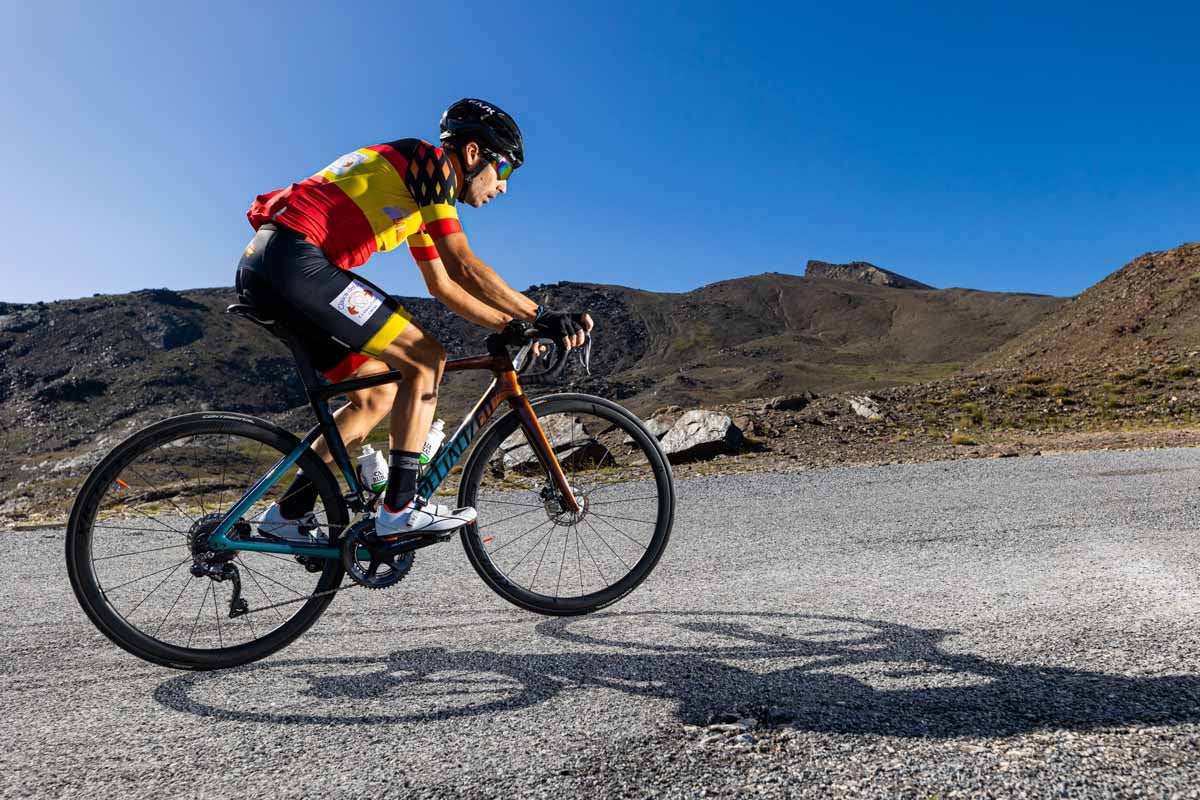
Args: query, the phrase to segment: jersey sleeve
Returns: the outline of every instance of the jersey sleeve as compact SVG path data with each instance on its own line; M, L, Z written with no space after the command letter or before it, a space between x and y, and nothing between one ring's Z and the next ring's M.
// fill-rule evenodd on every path
M458 190L455 173L449 157L441 148L422 143L415 152L408 168L404 173L405 186L415 201L422 219L422 232L431 244L444 237L462 231L455 206ZM414 247L414 240L421 234L413 234L408 241L410 247Z
M427 233L424 223L419 230L407 237L406 241L411 255L417 262L428 261L434 261L440 257L433 238Z

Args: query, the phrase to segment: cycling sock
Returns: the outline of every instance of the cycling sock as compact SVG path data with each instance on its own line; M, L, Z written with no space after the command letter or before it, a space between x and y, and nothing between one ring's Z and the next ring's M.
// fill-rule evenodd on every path
M419 453L392 449L389 455L389 476L384 498L384 506L388 511L396 512L412 501L416 494L416 485L420 463Z
M314 508L319 495L316 485L300 470L278 503L280 511L285 519L297 519Z

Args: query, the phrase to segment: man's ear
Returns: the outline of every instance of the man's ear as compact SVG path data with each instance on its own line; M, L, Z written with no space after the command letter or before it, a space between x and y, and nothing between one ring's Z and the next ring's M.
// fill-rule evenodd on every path
M463 158L464 164L467 168L473 168L475 164L480 156L480 150L479 145L475 142L467 142L460 150Z

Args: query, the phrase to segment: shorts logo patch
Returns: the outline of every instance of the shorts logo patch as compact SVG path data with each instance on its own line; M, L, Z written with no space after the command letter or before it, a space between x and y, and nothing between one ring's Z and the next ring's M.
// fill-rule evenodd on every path
M342 314L360 326L364 325L367 321L382 304L383 298L357 281L352 280L330 304Z

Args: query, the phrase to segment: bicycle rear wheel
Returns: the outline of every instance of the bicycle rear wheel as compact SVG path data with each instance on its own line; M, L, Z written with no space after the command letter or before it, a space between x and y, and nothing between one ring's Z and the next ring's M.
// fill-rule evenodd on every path
M666 547L673 522L674 490L669 464L658 443L636 416L609 400L584 394L559 394L531 401L582 510L575 514L566 512L558 501L553 482L534 454L515 412L503 416L483 434L464 469L458 502L477 508L478 522L464 529L461 538L473 567L495 592L521 608L549 615L578 615L608 606L630 593L651 573Z
M338 558L301 562L290 556L246 551L205 552L204 541L226 512L267 469L299 444L297 437L263 420L239 414L199 413L167 419L142 430L117 446L90 474L73 505L65 540L68 573L78 601L97 628L123 649L147 661L175 668L212 669L231 667L262 658L289 644L315 622L333 598L344 573ZM308 449L297 463L317 488L315 539L335 543L347 522L347 511L337 483L319 458ZM295 466L242 518L251 521L286 490ZM207 575L195 576L190 568L199 560L219 568L220 579Z

